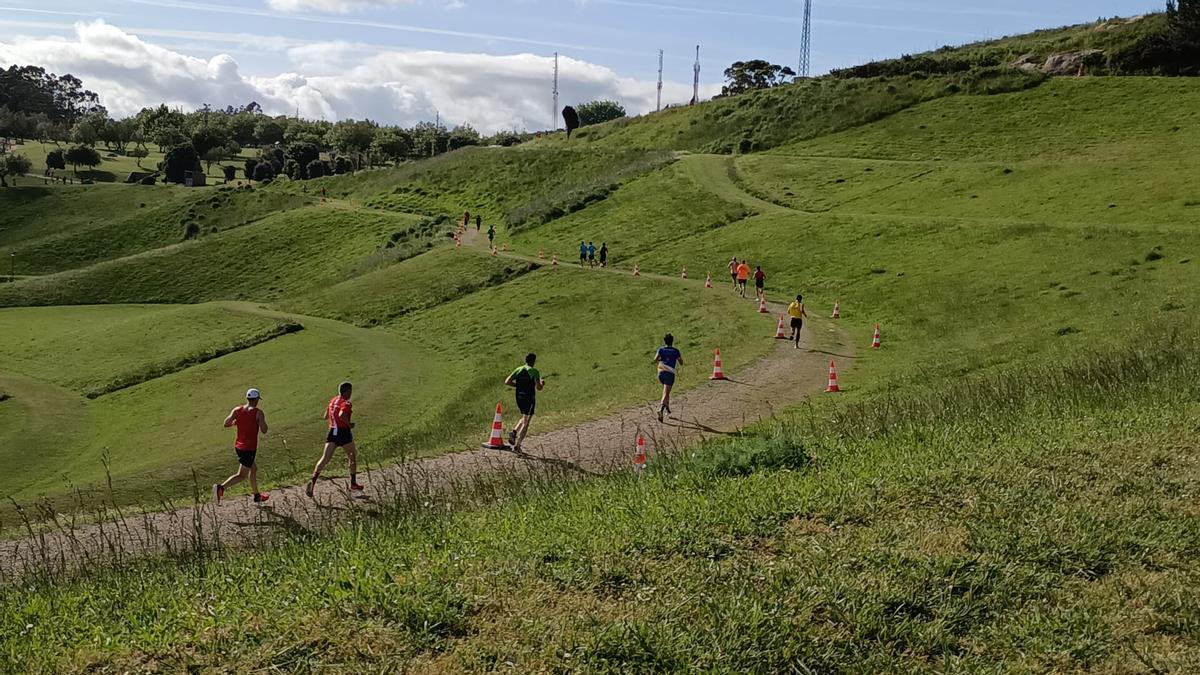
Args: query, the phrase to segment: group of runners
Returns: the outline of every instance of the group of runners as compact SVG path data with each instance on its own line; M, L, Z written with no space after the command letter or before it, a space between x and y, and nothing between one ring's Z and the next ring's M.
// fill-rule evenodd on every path
M579 263L581 268L585 266L594 267L598 266L603 268L607 267L608 253L607 243L603 243L598 251L593 242L585 242L581 240L579 250Z
M739 261L736 256L731 258L728 267L735 292L739 292L742 298L746 297L747 283L752 275L755 283L755 299L760 300L766 299L764 293L766 276L761 266L757 266L753 273L745 259Z
M219 504L228 488L245 480L249 481L254 503L261 503L269 500L269 493L260 492L257 481L257 455L259 436L267 434L269 429L264 411L260 408L261 394L257 388L251 388L246 393L246 403L234 408L225 419L223 427L236 429L235 450L240 469L221 483L213 486L214 501ZM346 381L339 385L338 394L331 399L326 407L324 416L328 424L328 429L322 455L315 467L306 488L306 495L312 497L321 473L339 447L347 454L350 477L349 488L350 492L361 492L364 488L357 480L356 448L353 437L352 402L353 385Z

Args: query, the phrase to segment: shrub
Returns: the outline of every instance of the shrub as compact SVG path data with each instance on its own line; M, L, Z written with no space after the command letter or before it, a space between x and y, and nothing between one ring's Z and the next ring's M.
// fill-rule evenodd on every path
M326 175L326 164L319 159L313 159L308 164L306 168L308 178L310 179L322 177Z
M201 172L200 158L195 149L190 143L181 143L169 149L164 158L162 169L164 176L164 182L180 184L184 182L186 171Z
M266 162L257 164L254 170L253 179L260 182L266 182L271 180L275 177L275 173L271 164Z
M258 160L253 158L246 160L244 167L244 172L246 180L254 180L256 167L260 164Z
M227 183L235 180L237 171L233 165L226 165L222 167L222 169L224 175L224 179Z

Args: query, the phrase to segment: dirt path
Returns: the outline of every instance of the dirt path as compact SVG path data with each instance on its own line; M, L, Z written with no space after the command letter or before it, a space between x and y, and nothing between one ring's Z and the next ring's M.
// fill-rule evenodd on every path
M676 452L703 439L734 433L824 389L831 355L843 371L852 366L854 348L831 320L816 319L806 322L801 348L779 339L766 356L736 372L728 372L729 381L709 381L711 354L689 353L679 378L704 383L674 398L674 415L663 423L656 421L656 401L648 401L609 416L526 438L524 454L477 448L442 456L400 463L362 473L368 496L353 499L345 489L345 479L321 481L315 499L307 498L301 485L275 490L268 505L254 506L240 488L219 507L207 502L171 511L122 516L103 523L54 529L36 536L0 542L0 577L18 576L25 570L48 567L69 567L81 561L121 560L152 553L170 553L220 545L246 547L269 545L280 533L318 531L399 501L436 503L464 489L468 492L511 477L577 477L629 469L637 435L646 437L651 463L657 455ZM777 318L785 309L773 303L762 321L762 340L773 340ZM465 245L486 248L486 238L469 229ZM537 260L513 252L496 255L523 260ZM632 279L630 271L613 268L605 271ZM704 284L702 280L670 279L679 283ZM755 311L752 301L746 300L746 312ZM479 429L480 442L486 439L487 429ZM511 414L506 415L506 429L514 420ZM722 285L712 293L731 292ZM706 163L703 169L718 170Z

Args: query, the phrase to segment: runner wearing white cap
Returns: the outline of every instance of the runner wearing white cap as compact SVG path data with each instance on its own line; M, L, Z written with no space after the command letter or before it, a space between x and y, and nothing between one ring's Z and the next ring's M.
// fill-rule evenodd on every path
M268 428L264 412L258 407L261 397L259 390L251 387L246 394L247 403L233 409L223 423L225 428L236 427L237 434L235 444L235 449L240 467L238 473L231 476L222 483L213 485L214 501L219 504L227 488L248 478L250 482L254 503L268 502L269 494L260 493L257 484L257 471L256 456L259 434L268 434Z

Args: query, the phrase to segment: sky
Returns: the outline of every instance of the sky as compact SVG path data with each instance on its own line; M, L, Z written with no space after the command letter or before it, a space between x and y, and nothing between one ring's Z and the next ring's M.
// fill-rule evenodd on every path
M701 47L701 95L706 98L720 91L723 70L733 61L760 58L796 68L804 0L281 0L0 0L0 66L32 64L80 77L115 117L163 102L189 110L206 103L218 108L257 101L269 114L292 114L329 120L370 118L382 123L407 125L439 119L447 125L468 124L483 132L545 129L555 121L552 94L554 52L559 52L560 106L602 98L619 100L632 115L655 109L658 50L665 51L663 105L689 101L696 45ZM812 74L877 59L1045 28L1161 10L1163 0L813 0Z

